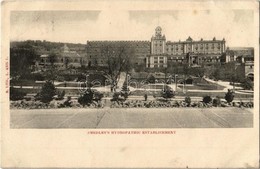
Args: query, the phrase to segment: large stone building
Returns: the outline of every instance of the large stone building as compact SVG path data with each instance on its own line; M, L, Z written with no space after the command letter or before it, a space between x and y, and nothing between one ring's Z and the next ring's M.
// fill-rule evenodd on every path
M166 37L161 32L162 30L160 26L155 29L155 35L151 39L151 54L147 56L147 62L146 66L151 68L158 67L165 67L174 63L189 63L189 65L196 64L198 65L203 64L211 64L216 62L220 62L221 57L225 51L226 46L225 45L225 39L221 40L217 40L214 38L211 40L203 40L195 41L190 37L185 41L180 41L176 42L166 41Z
M216 62L220 62L221 57L226 49L225 39L221 40L217 40L214 38L211 40L203 40L195 41L190 37L185 41L171 42L173 41L166 41L165 35L162 35L162 28L158 26L155 30L155 35L151 37L151 41L88 41L86 46L87 60L89 66L106 66L107 62L106 56L102 54L102 50L107 47L115 51L122 47L127 48L128 52L127 53L133 57L135 67L136 66L140 66L148 68L164 68L171 64L178 63L188 63L191 65L195 64L199 65L203 63L204 64L211 64Z
M151 37L151 41L87 41L87 45L75 45L69 49L66 44L57 55L53 64L60 69L65 69L69 67L76 68L84 66L87 67L107 67L109 58L111 56L120 56L120 52L123 51L123 55L128 56L131 60L134 68L148 69L172 67L185 63L191 66L210 65L216 63L225 63L234 61L245 67L244 68L245 75L252 76L254 65L254 48L226 48L226 43L225 39L221 40L214 38L211 40L193 40L190 36L184 41L179 41L175 42L166 40L166 36L162 34L162 28L158 26L155 30L155 34ZM46 54L41 56L37 67L41 68L46 68L51 65L51 58L49 54Z
M120 55L120 52L124 51L123 52L124 55L128 55L129 58L130 56L135 66L141 66L145 67L146 59L145 61L146 57L150 52L150 42L148 41L88 41L86 47L87 58L88 62L88 66L107 66L109 53L106 52L111 52L111 55Z

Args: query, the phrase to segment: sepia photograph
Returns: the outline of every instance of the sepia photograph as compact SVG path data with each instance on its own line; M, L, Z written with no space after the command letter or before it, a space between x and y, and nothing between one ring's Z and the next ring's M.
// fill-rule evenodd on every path
M1 83L1 168L8 168L259 168L259 2L255 0L230 0L226 1L212 0L179 1L155 0L151 1L141 0L102 0L50 1L46 0L26 1L6 0L1 5Z
M117 13L110 11L11 11L10 68L10 105L11 113L10 124L11 128L244 128L253 127L254 91L254 46L250 40L253 32L253 10L243 10L214 11L210 10L192 11L179 10L167 11L121 11ZM222 24L220 16L230 21L227 25Z

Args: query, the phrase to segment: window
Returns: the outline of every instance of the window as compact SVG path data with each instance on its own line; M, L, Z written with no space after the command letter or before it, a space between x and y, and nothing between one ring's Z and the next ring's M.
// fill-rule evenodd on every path
M163 63L163 60L160 60L159 63Z

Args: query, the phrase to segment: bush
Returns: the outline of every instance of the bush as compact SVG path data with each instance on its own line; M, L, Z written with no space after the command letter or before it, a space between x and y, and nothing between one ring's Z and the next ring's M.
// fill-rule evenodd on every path
M217 107L221 105L221 102L220 97L217 96L217 97L213 99L213 106Z
M127 85L126 81L125 81L122 87L122 89L120 94L123 98L124 96L124 99L127 99L130 94L130 90Z
M234 92L232 90L228 89L228 91L225 96L225 100L229 103L233 101L234 97Z
M148 96L145 92L144 97L145 101L147 101Z
M110 100L113 101L118 101L119 99L120 93L119 92L115 92L113 95L112 99Z
M65 102L63 103L64 107L72 107L72 106L71 103L72 105L71 96L68 96Z
M148 83L154 84L156 79L155 78L153 75L150 75L147 80Z
M90 106L90 105L92 102L94 97L94 93L93 90L89 89L87 89L85 93L81 96L78 98L78 102L82 105L83 105L84 108L86 106L84 105Z
M63 100L65 95L65 91L64 90L60 92L57 92L57 100Z
M162 97L166 99L171 98L173 98L175 94L174 93L174 92L171 88L167 88L163 90L161 94Z
M26 94L25 92L19 91L19 90L12 87L10 87L10 100L16 101L17 100L22 100Z
M98 91L97 91L95 92L94 93L94 100L97 101L101 101L101 99L105 96L103 94Z
M246 90L253 90L253 83L249 78L245 78L243 81L242 79L241 86L242 87Z
M192 105L191 104L191 98L188 96L185 97L185 102L187 105L188 106Z
M203 103L206 103L207 104L211 102L212 100L213 99L209 96L204 96L203 99Z
M38 93L37 94L35 97L36 97L36 100L39 100L44 103L49 103L53 98L53 97L56 93L56 89L54 85L51 81L46 81L44 85L42 87L41 91Z

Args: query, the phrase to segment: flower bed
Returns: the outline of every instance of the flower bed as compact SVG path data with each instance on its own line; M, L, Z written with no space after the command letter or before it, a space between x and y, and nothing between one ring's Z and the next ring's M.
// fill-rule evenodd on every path
M61 100L54 100L49 103L43 103L39 101L32 101L21 100L17 101L10 101L10 108L13 109L48 109L65 108L83 108L82 104L81 106L77 101L72 101L69 107L64 104L65 102L64 100L60 101ZM94 102L89 105L84 106L84 108L103 108L104 106L105 105L101 102Z
M213 104L212 102L208 103L199 102L191 102L190 104L184 101L178 101L174 100L170 101L164 100L166 101L152 101L132 100L128 100L124 101L111 101L110 108L183 108L188 107L201 108L222 107L232 107L249 108L253 108L253 102L233 102L230 104L224 101L221 101L220 104ZM104 103L103 101L99 102L94 102L88 105L83 106L79 104L76 100L72 100L72 101L69 107L64 105L64 100L54 100L49 103L43 103L39 101L32 101L20 100L18 101L10 101L10 108L13 109L36 109L67 108L104 108Z
M123 101L121 102L117 101L113 101L111 104L110 108L180 108L188 107L201 108L222 107L237 107L244 108L242 107L249 108L253 108L253 102L240 102L238 103L234 102L230 104L227 103L222 101L219 105L213 105L213 103L212 102L208 103L198 102L191 102L190 104L184 101L143 101L139 100L135 101L131 101L127 100L128 101Z

